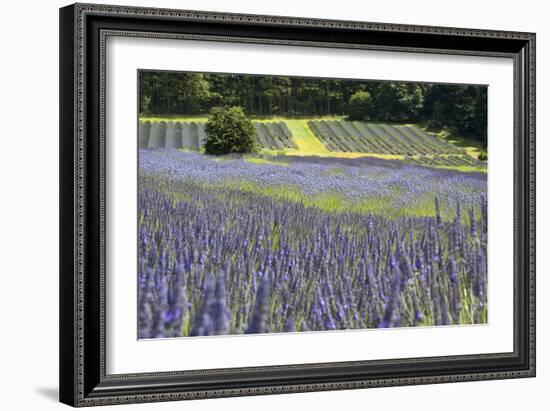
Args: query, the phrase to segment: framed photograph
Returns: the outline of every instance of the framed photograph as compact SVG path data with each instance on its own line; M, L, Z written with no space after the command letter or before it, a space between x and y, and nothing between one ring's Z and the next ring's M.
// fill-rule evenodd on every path
M528 33L81 4L60 9L60 214L60 400L68 405L83 406L528 377L535 377L535 34Z

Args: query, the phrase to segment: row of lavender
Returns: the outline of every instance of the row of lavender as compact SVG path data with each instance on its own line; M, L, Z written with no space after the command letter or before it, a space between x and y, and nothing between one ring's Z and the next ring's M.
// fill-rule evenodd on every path
M415 126L396 125L339 120L315 120L307 122L314 133L325 145L330 151L351 152L366 152L399 155L410 155L458 154L463 153L460 149Z
M256 138L260 147L274 150L297 149L297 145L292 141L292 134L285 122L253 122L256 130Z
M307 122L316 137L332 152L360 152L397 155L404 156L404 161L417 165L436 167L473 167L481 169L486 168L486 163L473 158L465 153L465 151L427 132L416 126L396 125L339 120L316 120Z
M465 208L477 205L480 196L487 192L486 173L463 173L451 170L435 169L413 166L397 160L385 160L369 157L356 159L278 156L268 157L274 163L255 164L244 160L240 156L216 158L195 153L164 149L165 150L140 150L140 169L143 173L160 175L173 180L184 179L210 185L236 184L252 186L282 193L289 191L298 193L303 200L314 199L330 196L340 199L347 208L368 203L373 207L379 203L381 210L371 210L385 213L390 218L390 212L410 211L409 215L418 215L419 210L425 206L429 209L424 215L432 215L434 192L441 200L441 213L446 220L453 219L455 203L460 202Z
M328 212L315 207L305 206L303 201L292 201L241 188L218 184L227 172L229 180L236 177L228 172L243 167L243 175L254 176L267 168L266 177L278 167L281 171L294 167L249 164L242 160L216 161L203 156L191 162L190 154L169 152L161 153L144 151L140 155L139 233L139 338L277 332L485 323L487 316L486 298L487 264L487 216L485 196L450 198L450 192L433 192L433 216L389 218L361 212ZM299 163L293 173L275 176L280 179L290 175L308 177L306 170L328 177L327 164L309 161ZM349 170L352 176L363 170L375 169L370 177L379 176L384 163L355 167L338 164ZM451 200L455 203L453 215L444 217L439 210ZM441 171L439 188L452 183L452 173ZM470 193L478 181L469 185L464 179L459 187ZM399 169L390 162L387 168L399 176ZM346 186L346 178L332 183ZM412 167L404 167L406 177Z
M487 168L487 163L483 161L477 160L466 154L460 155L450 155L428 156L405 156L404 161L411 164L432 167L474 167L483 170Z
M175 148L199 151L203 145L207 137L205 126L205 122L183 121L161 121L157 122L145 121L140 121L138 127L138 139L140 148ZM256 133L256 138L260 147L275 150L283 150L289 148L298 148L292 140L292 136L290 131L284 122L254 122Z
M171 121L167 122L163 121L156 122L144 121L140 121L138 127L138 134L139 148L180 148L198 151L206 139L205 123L201 122L187 122Z

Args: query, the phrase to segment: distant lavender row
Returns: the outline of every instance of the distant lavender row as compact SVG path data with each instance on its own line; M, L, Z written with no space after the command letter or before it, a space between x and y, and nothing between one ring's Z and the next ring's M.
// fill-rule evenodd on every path
M161 175L166 179L191 181L205 184L236 183L252 183L260 187L288 187L299 190L304 196L335 194L346 200L359 203L379 198L387 203L387 209L397 210L403 207L423 207L427 204L431 211L435 194L440 199L442 214L446 219L453 219L455 203L459 202L464 207L470 207L477 204L481 195L485 194L487 189L486 174L480 173L463 173L450 170L433 169L411 165L398 161L389 161L372 158L354 159L334 159L277 157L273 159L286 162L286 165L274 164L255 164L239 158L226 157L222 159L213 157L167 149L168 150L140 150L140 173L150 175Z
M139 148L173 148L180 149L180 148L199 151L206 138L205 122L187 122L171 121L167 122L163 121L156 122L144 121L139 121L138 134Z
M404 161L414 165L419 165L433 167L474 167L478 169L486 169L488 164L484 161L477 160L466 154L460 154L458 155L449 155L427 156L405 156Z
M139 212L139 337L143 338L372 328L484 323L487 317L487 214L485 197L479 196L471 208L458 201L452 221L445 221L440 217L438 200L434 196L433 217L388 219L383 217L349 212L331 213L293 201L286 201L248 191L226 188L213 190L202 184L195 174L174 180L174 170L152 168L152 159L145 156L145 171L171 172L166 179L143 172L140 178ZM223 171L230 174L237 162L222 162Z
M274 150L295 149L297 148L296 144L292 141L292 134L285 122L253 122L256 132L256 139L260 147Z
M450 154L462 154L462 150L432 134L428 133L417 126L411 126L384 124L369 122L363 122L339 120L311 120L308 124L312 131L330 151L341 152L364 152L413 156L417 155Z
M139 148L173 148L200 151L207 137L205 122L185 121L160 121L156 122L146 121L140 121L138 127L138 134ZM282 150L290 148L298 148L292 140L292 135L285 122L255 122L256 139L260 147L275 150Z

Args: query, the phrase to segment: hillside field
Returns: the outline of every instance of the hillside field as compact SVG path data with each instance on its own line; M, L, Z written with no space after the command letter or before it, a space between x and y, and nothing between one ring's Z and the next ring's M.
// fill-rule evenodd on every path
M275 118L264 120L254 120L259 153L268 156L275 155L350 158L373 157L391 160L399 160L411 164L436 168L444 168L462 171L486 171L486 162L477 159L478 147L466 144L458 138L442 138L439 134L430 133L418 125L351 121L336 117L301 119ZM170 118L144 117L139 120L139 148L175 148L194 151L200 151L206 137L205 127L206 117L176 117Z

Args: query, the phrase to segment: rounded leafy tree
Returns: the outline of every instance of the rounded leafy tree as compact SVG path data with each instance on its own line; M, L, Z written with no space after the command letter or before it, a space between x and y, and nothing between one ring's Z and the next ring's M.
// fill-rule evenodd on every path
M372 98L370 93L366 91L358 91L352 95L349 101L349 116L351 120L362 120L366 119L369 115L372 108Z
M243 153L252 152L256 150L255 129L251 120L247 117L241 107L215 107L210 112L206 126L207 137L204 144L205 153L217 155L233 153Z

